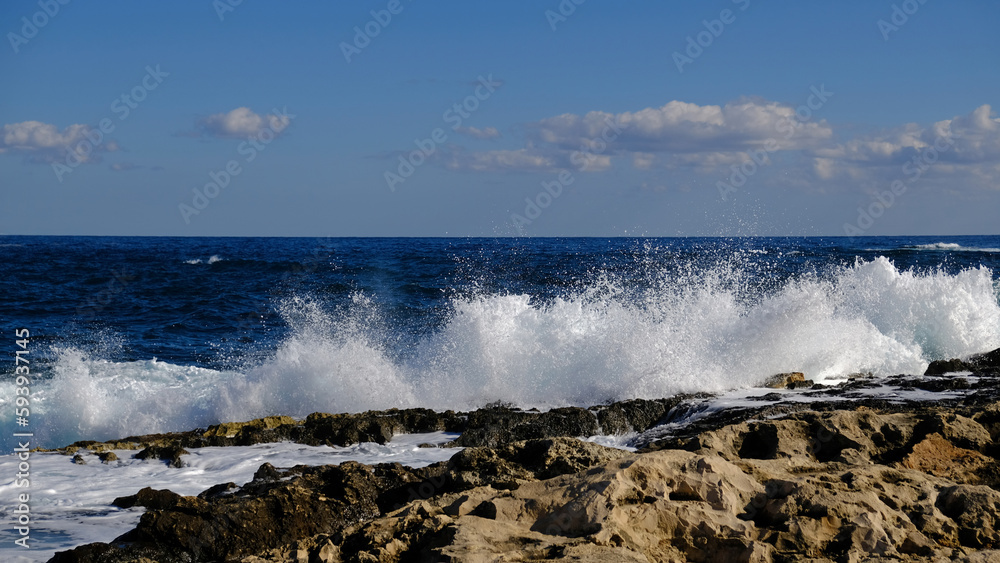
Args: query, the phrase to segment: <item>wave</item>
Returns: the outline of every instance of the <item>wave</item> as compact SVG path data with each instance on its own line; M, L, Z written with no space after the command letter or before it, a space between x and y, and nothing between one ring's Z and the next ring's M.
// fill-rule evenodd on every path
M205 263L203 264L213 264L223 260L217 255L213 255L205 260L200 259L196 259L186 260L185 263L193 265Z
M979 252L996 253L1000 252L1000 248L988 248L966 247L956 243L950 243L939 242L935 243L907 246L903 249L912 250L949 251L974 252Z
M606 278L565 297L541 300L522 294L482 294L452 298L446 322L414 342L401 339L371 298L357 293L349 307L332 311L319 299L305 295L284 300L277 307L292 331L267 357L227 371L176 365L163 361L109 362L71 348L57 349L52 378L34 384L32 415L40 418L46 445L206 426L224 420L243 420L275 413L301 417L315 411L338 412L418 406L439 409L472 409L500 399L524 407L587 405L634 397L657 398L684 392L713 392L752 387L771 374L798 370L815 380L837 379L858 371L879 374L922 373L932 359L966 356L1000 347L1000 292L988 267L971 268L957 272L900 270L884 257L827 272L801 276L764 295L749 294L736 271L722 269L666 276L651 288L634 293Z

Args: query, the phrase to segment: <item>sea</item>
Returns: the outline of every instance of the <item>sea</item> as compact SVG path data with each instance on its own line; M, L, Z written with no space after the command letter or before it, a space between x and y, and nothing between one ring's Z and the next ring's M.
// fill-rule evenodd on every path
M87 541L109 541L135 524L141 511L108 506L111 500L151 484L192 495L217 482L248 480L264 459L278 464L395 461L416 465L447 459L455 448L416 448L418 442L447 442L448 436L401 436L386 445L362 444L345 448L312 448L291 443L201 450L181 470L131 458L123 451L118 465L73 465L65 455L35 453L31 462L32 550L14 546L16 513L17 434L30 434L31 447L56 448L82 439L105 440L140 434L185 430L270 415L305 416L313 412L351 412L398 407L468 410L499 401L524 408L596 405L615 400L707 392L733 397L752 393L771 374L798 370L816 382L834 382L856 374L922 374L931 360L968 356L1000 347L1000 236L771 238L215 238L0 236L0 447L1 559L33 561Z

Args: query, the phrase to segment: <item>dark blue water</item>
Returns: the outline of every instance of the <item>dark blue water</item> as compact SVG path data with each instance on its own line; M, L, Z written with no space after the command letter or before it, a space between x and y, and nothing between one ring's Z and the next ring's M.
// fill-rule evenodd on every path
M1000 270L1000 237L557 239L7 237L0 237L0 330L6 378L13 377L14 328L30 329L40 414L56 436L116 432L124 423L154 431L227 417L259 415L276 410L299 417L311 409L352 410L414 404L460 408L496 398L547 405L750 385L752 377L779 367L812 370L822 379L860 370L915 370L936 357L967 354L1000 345L997 281ZM78 395L108 411L102 416L58 418L56 401ZM119 403L167 405L179 414L161 413L144 419Z

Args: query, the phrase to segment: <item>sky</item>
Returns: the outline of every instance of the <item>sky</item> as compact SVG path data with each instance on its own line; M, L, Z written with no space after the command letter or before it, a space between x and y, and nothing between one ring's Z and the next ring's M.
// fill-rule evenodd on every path
M990 0L913 0L633 2L582 0L276 2L261 0L188 0L173 2L6 0L0 3L0 77L0 235L301 236L816 236L997 234L1000 194L1000 3Z

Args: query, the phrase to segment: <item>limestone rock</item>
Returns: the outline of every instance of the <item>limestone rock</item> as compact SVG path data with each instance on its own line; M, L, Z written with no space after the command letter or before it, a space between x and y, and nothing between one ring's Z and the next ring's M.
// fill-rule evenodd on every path
M763 383L763 387L778 389L789 388L798 383L802 383L806 381L803 372L790 372L788 373L781 373L768 377Z

